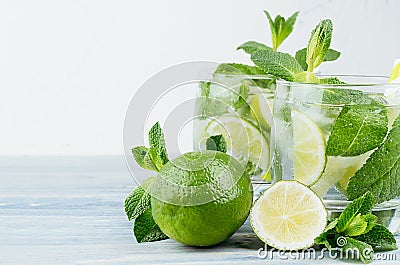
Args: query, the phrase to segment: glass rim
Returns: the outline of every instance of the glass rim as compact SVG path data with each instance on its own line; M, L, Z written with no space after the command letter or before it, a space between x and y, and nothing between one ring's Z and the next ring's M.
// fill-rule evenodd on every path
M382 82L354 82L342 84L326 84L304 83L284 80L282 79L277 79L276 82L277 85L300 85L302 86L307 85L311 85L315 87L324 88L333 88L337 87L340 88L363 87L400 87L400 83L388 83L389 76L371 75L354 75L352 74L348 75L342 74L338 75L328 74L330 75L320 74L315 75L320 78L338 77L339 79L344 78L352 78L356 79L357 78L361 80L363 79L367 80L370 79L374 80L375 79L382 79Z
M213 72L212 77L231 77L242 78L259 79L274 79L278 80L276 77L270 74L259 74L255 75L245 74L228 74L218 73L214 73Z

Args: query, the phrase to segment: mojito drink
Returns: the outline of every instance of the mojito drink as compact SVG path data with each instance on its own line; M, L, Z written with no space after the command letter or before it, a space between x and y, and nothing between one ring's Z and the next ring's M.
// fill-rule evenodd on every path
M351 201L368 191L372 192L378 204L375 209L397 209L399 205L400 187L400 117L400 84L389 84L386 78L347 76L342 76L337 84L330 85L318 84L304 84L281 81L277 82L273 113L274 117L272 173L274 181L285 179L295 179L310 187L313 191L323 198L328 209L341 211Z
M227 148L227 153L231 154L241 162L249 174L253 175L253 181L270 181L269 169L270 165L270 138L272 123L272 114L273 98L275 86L275 81L271 76L266 75L221 74L215 73L212 78L208 81L201 82L199 95L196 105L196 116L194 132L194 148L198 150L206 149L206 140L211 136L222 135L226 142Z

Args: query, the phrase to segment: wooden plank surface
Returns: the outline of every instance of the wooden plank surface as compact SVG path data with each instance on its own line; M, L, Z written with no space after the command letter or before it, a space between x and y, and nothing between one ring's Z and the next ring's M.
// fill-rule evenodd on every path
M218 246L210 248L199 248L187 247L172 240L168 240L152 243L137 244L132 235L132 223L127 221L123 207L124 198L136 186L121 157L0 157L0 264L176 264L250 264L254 263L311 264L336 264L343 261L327 258L327 252L324 258L301 259L275 252L264 259L258 258L258 249L264 248L264 244L258 240L247 223L231 238ZM396 264L400 258L400 251L392 251L391 256L377 257L384 260L374 262L381 264Z

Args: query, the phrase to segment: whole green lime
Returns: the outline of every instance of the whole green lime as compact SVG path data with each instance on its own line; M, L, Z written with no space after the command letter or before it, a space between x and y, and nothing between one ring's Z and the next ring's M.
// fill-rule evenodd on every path
M151 188L152 197L151 202L153 218L162 231L171 238L186 245L197 246L209 246L217 244L225 240L235 233L247 218L252 204L253 192L250 179L239 162L227 154L215 151L189 152L169 162L163 166Z

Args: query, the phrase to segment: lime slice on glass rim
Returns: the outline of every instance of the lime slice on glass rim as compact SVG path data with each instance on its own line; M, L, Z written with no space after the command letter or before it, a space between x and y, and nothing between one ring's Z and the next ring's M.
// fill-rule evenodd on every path
M242 162L250 162L265 171L269 170L269 163L270 157L269 148L269 144L259 129L249 121L232 115L226 115L213 118L206 127L203 137L204 139L214 135L222 135L227 143L227 153L233 156Z
M293 131L294 151L293 172L295 181L297 180L306 185L312 185L320 178L325 168L326 162L326 157L325 153L326 145L323 133L317 125L306 115L296 110L292 111Z
M289 181L280 181L275 184L262 193L262 194L255 202L250 214L250 222L253 229L257 236L265 243L277 249L284 250L296 250L311 247L314 243L314 239L322 233L325 228L327 221L327 212L321 200L311 189L297 181L293 180Z

